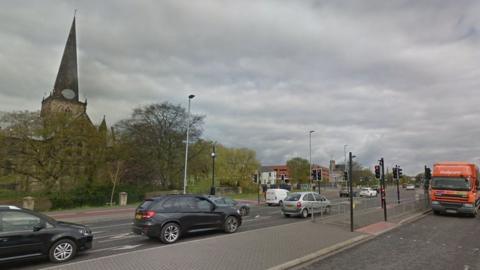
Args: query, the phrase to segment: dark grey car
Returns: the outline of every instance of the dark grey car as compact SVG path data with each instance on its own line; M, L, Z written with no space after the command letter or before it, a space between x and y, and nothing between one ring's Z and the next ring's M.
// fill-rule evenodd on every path
M239 202L230 198L226 197L216 196L209 195L208 198L210 199L216 204L220 206L230 206L235 208L239 211L242 216L246 216L249 215L250 211L250 205L246 203Z
M228 233L236 232L242 222L242 218L238 210L229 206L221 206L214 204L211 200L204 196L198 195L168 195L145 200L136 210L134 223L132 229L135 234L144 235L150 238L158 238L163 242L168 244L176 242L184 233L211 230L223 230Z
M26 209L13 206L0 206L0 263L9 261L22 260L38 257L48 257L51 261L56 263L65 262L73 258L80 251L92 248L93 235L90 229L86 226L79 224L57 221L45 215Z

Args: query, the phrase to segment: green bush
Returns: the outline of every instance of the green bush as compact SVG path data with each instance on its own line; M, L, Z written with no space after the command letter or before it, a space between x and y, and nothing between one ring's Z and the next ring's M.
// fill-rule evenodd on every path
M49 196L52 203L52 209L65 209L83 206L103 206L110 202L111 190L112 187L107 185L100 185L98 186L89 186L91 187L84 186L78 187L67 192L61 193L56 193ZM144 199L145 189L135 186L121 185L116 188L113 198L114 203L118 205L119 192L128 192L128 202L131 203L142 201Z
M188 185L187 188L187 193L194 194L209 194L210 192L211 184L211 180L204 179L196 182L195 185Z

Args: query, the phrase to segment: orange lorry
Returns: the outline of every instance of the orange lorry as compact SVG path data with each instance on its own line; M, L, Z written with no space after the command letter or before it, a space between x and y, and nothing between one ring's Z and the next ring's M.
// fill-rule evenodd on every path
M443 162L434 164L433 168L432 177L430 184L430 196L432 209L434 214L443 213L447 213L466 214L472 216L476 216L479 206L479 199L480 195L478 190L479 188L478 169L475 164L463 162Z

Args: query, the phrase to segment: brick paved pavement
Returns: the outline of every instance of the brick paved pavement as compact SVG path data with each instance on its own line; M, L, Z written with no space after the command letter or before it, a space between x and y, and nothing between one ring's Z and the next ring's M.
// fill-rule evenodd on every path
M193 269L205 270L220 269L249 269L253 270L260 269L266 269L277 266L329 247L359 237L368 235L357 232L350 232L334 226L317 222L306 221L262 229L185 242L181 242L171 245L164 245L159 243L158 247L84 261L75 262L68 264L52 267L47 269L83 270L88 269L105 270L103 269L134 270L153 269L157 270L182 269L188 270Z

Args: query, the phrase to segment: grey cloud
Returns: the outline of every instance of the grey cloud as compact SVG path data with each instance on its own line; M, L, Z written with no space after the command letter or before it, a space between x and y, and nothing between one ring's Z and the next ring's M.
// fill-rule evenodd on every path
M41 97L52 88L74 9L78 8L77 24L80 85L81 96L88 98L88 111L94 121L98 123L105 114L110 124L128 116L133 108L140 105L166 101L186 105L188 93L197 94L192 104L192 112L205 115L205 136L229 146L254 148L264 164L282 163L295 155L308 156L308 130L316 130L312 139L312 160L326 165L331 157L343 163L343 145L347 143L363 165L370 166L383 155L388 164L401 164L410 175L420 172L425 164L444 159L478 161L478 148L475 143L480 110L477 105L477 90L480 85L479 50L480 5L475 1L212 1L65 1L2 1L0 7L0 79L0 111L19 109L39 110Z

